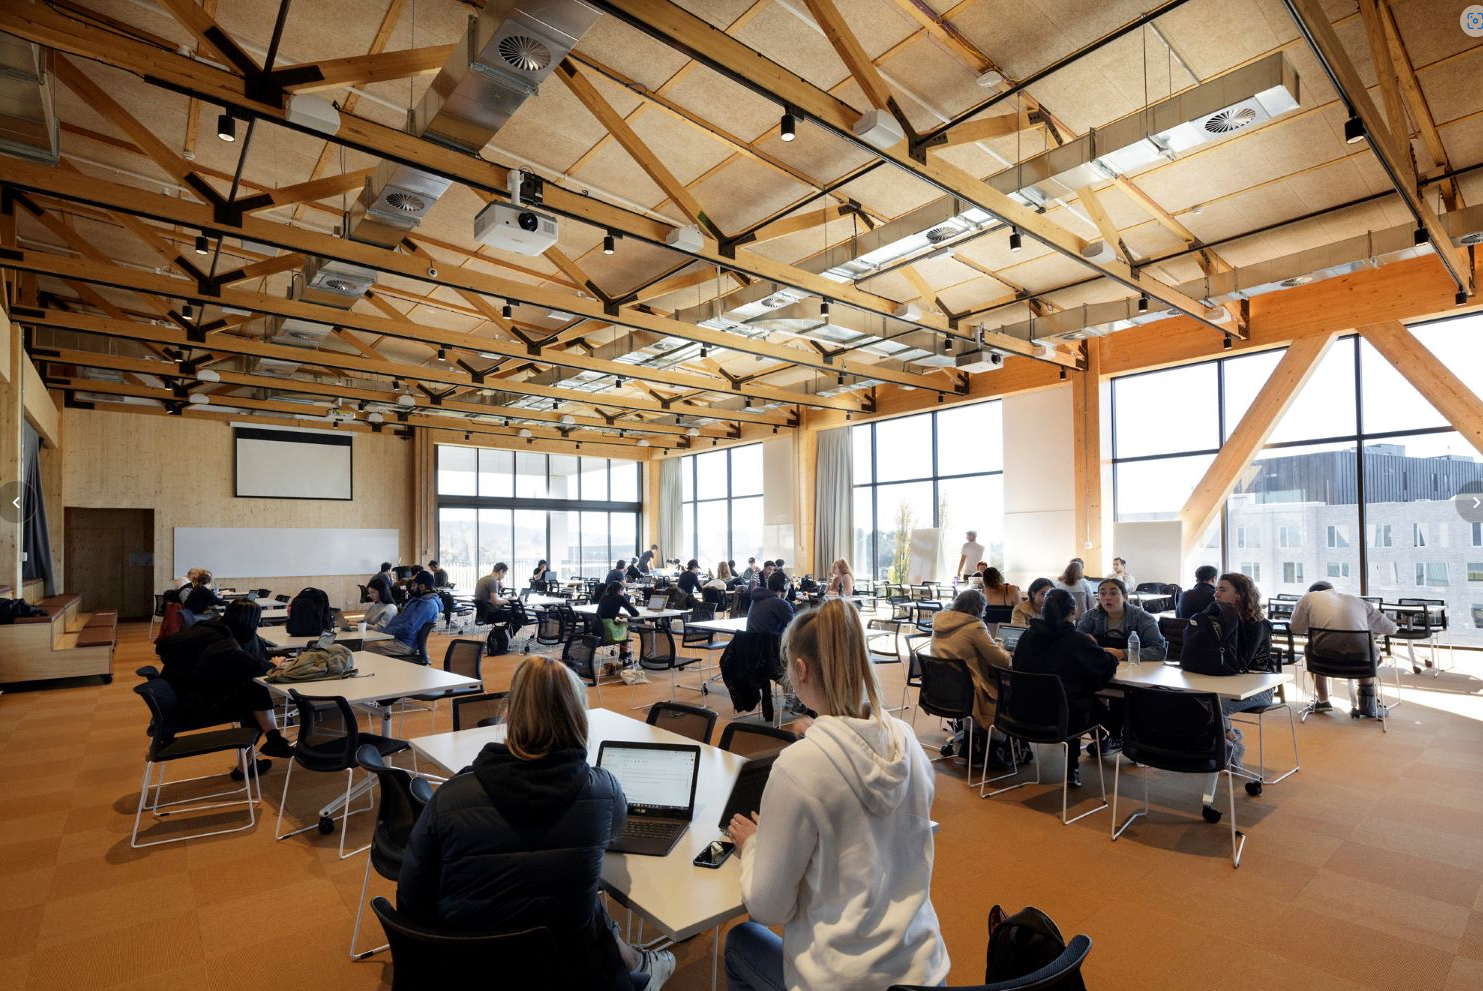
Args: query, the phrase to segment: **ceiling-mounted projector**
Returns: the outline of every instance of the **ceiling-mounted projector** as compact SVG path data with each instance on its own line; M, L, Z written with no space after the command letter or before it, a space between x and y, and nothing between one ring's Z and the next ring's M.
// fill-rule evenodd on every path
M957 370L970 373L975 373L989 371L1001 368L1004 361L1003 355L995 351L987 349L977 349L958 355L955 362Z
M482 244L528 256L535 256L557 243L559 232L558 220L554 217L525 208L494 202L485 207L474 219L474 239Z
M856 137L882 151L889 150L904 139L905 135L899 123L890 112L878 109L872 109L864 114L854 123L852 130Z

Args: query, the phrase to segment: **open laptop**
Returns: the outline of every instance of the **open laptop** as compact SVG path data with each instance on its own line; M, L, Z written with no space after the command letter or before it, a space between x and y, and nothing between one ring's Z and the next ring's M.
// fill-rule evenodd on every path
M667 607L669 599L667 593L657 593L651 594L647 602L647 609L654 611L664 610Z
M623 831L609 843L607 849L613 852L657 856L667 855L688 828L693 815L700 751L699 745L670 744L622 741L604 741L599 748L597 766L611 772L622 787L628 803L627 818Z
M760 810L762 795L777 755L773 753L749 759L741 769L723 810L718 826L723 830L727 828L735 814L749 816Z
M1013 654L1021 636L1026 632L1027 627L1000 624L998 628L998 635L1006 651Z

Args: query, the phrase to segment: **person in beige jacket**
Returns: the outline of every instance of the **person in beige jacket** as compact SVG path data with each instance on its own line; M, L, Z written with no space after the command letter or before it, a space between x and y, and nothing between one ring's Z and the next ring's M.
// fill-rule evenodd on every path
M978 730L987 733L994 720L994 698L996 683L992 667L1009 668L1012 661L1007 651L990 636L982 617L985 607L985 598L981 590L969 588L961 592L949 607L933 615L932 655L939 658L962 660L968 666L975 688L974 714L973 718Z

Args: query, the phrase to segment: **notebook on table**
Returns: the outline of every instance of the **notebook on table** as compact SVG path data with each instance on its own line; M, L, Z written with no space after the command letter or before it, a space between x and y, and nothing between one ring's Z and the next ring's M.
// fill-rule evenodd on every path
M627 801L627 818L622 832L609 843L607 849L613 852L655 856L667 855L689 827L693 815L700 751L698 744L671 744L604 740L599 749L597 766L612 773L622 788Z

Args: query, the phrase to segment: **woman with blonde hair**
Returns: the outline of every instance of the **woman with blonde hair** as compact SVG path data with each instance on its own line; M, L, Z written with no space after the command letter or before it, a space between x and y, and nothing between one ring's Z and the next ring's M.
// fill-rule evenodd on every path
M666 951L643 951L624 943L597 898L605 847L623 829L628 804L621 787L611 773L587 764L588 726L585 688L569 667L546 656L525 658L513 676L508 696L505 740L486 744L471 765L438 789L412 831L398 881L398 907L419 922L442 931L484 933L546 927L554 934L558 953L553 963L553 985L623 991L633 989L632 972L649 973L649 989L659 989L674 971L674 956Z
M832 564L829 579L825 590L828 595L850 596L854 594L854 576L847 561L843 559L837 559Z
M929 894L935 846L930 821L935 772L908 725L886 713L857 612L848 602L835 599L794 619L783 638L782 655L799 701L820 714L806 729L806 735L778 755L762 797L760 814L734 816L728 830L740 854L742 895L751 919L729 931L726 946L727 985L734 991L787 989L882 988L894 984L937 984L946 978L950 964ZM782 924L782 939L765 927Z

